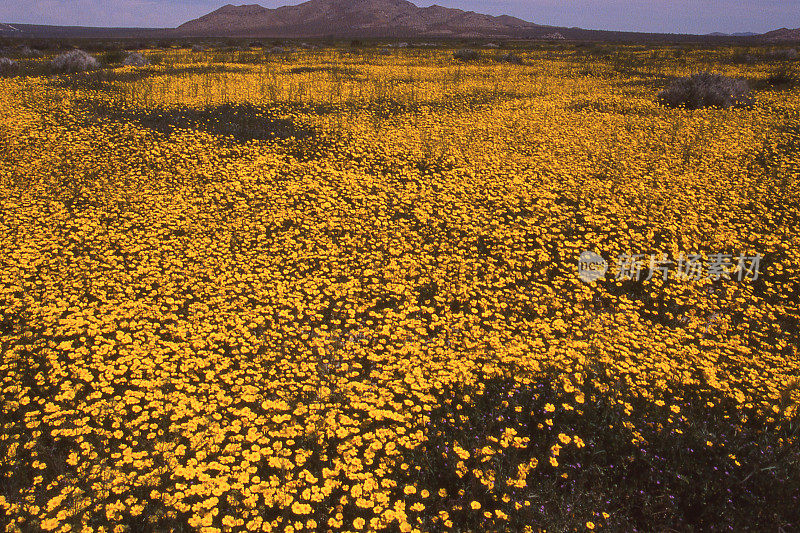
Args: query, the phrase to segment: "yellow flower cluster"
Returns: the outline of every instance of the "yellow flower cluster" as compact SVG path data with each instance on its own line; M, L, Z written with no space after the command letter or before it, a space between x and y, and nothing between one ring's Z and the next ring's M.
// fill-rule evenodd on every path
M525 65L455 63L446 52L432 51L373 57L326 51L297 52L293 63L194 65L184 51L142 74L125 67L102 79L9 78L0 80L0 339L3 355L0 364L0 508L10 519L9 531L115 530L135 524L160 529L180 522L201 531L295 531L447 528L469 513L477 530L506 530L511 516L530 505L521 495L533 471L559 468L564 456L591 445L591 436L556 426L560 416L578 417L599 400L618 405L627 416L618 426L635 442L643 442L634 416L642 403L682 417L683 391L692 386L774 421L797 416L800 256L798 160L784 155L800 130L798 91L760 93L754 109L685 111L658 107L653 77L602 70L586 75L571 55L530 51ZM585 285L576 274L577 258L586 249L610 259L620 254L741 253L765 256L757 281L606 281ZM557 394L525 408L492 388L500 380L525 390L545 381ZM461 486L423 484L434 457ZM523 416L535 417L548 442L535 442ZM686 73L701 64L671 65L669 75ZM485 427L479 437L459 429Z

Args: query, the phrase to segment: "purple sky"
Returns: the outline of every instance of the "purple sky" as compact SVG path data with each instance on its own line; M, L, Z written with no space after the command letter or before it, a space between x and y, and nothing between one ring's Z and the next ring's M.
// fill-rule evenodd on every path
M800 28L800 0L597 0L414 0L418 6L440 5L496 15L509 14L535 23L592 29L686 33L735 32L753 31L759 33L782 27ZM163 27L173 27L211 11L227 3L259 3L266 7L301 3L297 0L200 0L1 0L0 5L0 22L69 25Z

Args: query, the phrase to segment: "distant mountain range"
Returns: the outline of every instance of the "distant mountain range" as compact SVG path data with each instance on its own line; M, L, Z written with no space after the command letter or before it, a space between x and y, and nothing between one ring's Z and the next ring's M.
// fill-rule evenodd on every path
M256 4L236 6L228 4L213 12L172 29L118 28L102 28L16 24L0 24L0 37L57 38L247 38L317 38L322 37L351 38L500 39L557 39L622 42L717 42L722 39L728 39L776 42L800 40L800 29L791 30L784 28L762 35L748 33L696 35L603 31L540 25L507 15L493 16L435 5L422 8L406 0L309 0L302 4L269 9Z
M305 37L335 35L391 36L416 35L423 37L453 37L512 36L535 33L538 29L550 34L552 29L509 16L492 16L438 6L421 8L406 0L310 0L299 5L268 9L258 5L233 6L229 4L209 14L181 25L176 31L180 33L194 35L272 35L286 37Z
M230 36L313 37L332 36L397 37L401 36L431 38L491 38L495 37L518 38L550 38L557 33L567 39L608 40L642 40L667 39L679 41L701 37L754 37L756 33L714 34L707 36L693 36L588 30L540 25L509 16L493 16L438 6L421 8L406 0L309 0L302 4L269 9L256 4L237 6L229 4L213 12L179 26L176 31L179 35L198 36Z

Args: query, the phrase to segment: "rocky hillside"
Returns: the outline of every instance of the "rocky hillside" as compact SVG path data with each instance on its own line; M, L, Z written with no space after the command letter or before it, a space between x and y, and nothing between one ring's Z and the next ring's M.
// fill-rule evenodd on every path
M209 14L181 25L177 30L182 33L196 35L246 35L269 34L279 36L373 35L408 35L452 37L512 36L534 36L538 33L549 33L546 27L527 22L511 16L492 16L438 6L421 8L405 0L310 0L302 4L271 9L256 5L233 6L227 5Z

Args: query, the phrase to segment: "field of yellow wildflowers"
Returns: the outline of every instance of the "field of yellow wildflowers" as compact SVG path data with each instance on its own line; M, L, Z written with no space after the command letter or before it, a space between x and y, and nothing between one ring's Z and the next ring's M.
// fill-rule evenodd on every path
M369 49L323 48L291 52L143 50L153 64L55 76L44 74L45 56L0 81L0 525L11 531L588 531L789 531L800 527L800 358L800 88L766 83L777 67L770 62L736 63L735 50L553 45L517 50L522 64L454 60L452 50L411 48L380 55ZM755 89L753 107L691 110L661 107L655 95L673 78L702 70L747 78ZM719 253L731 262L716 276L653 275L646 259L640 279L619 277L613 260L621 254L677 258L697 253L705 266ZM611 263L603 279L587 284L578 276L578 256L592 250ZM739 255L762 258L757 272L736 270Z

